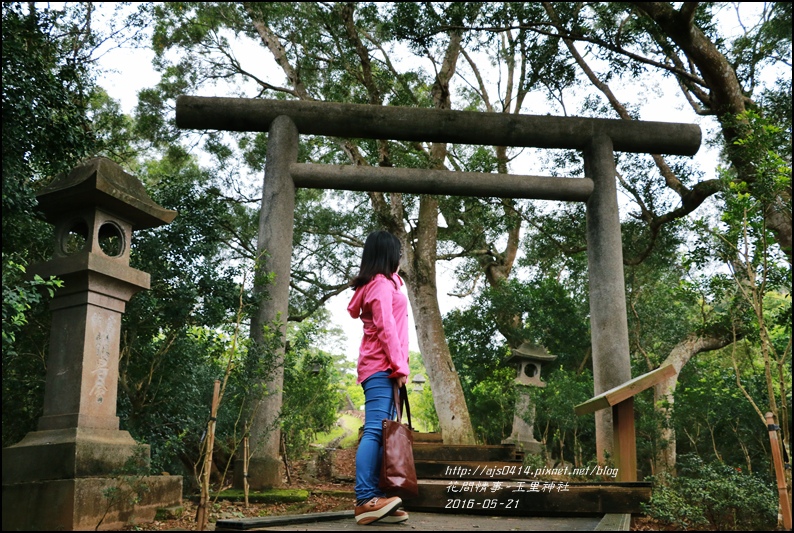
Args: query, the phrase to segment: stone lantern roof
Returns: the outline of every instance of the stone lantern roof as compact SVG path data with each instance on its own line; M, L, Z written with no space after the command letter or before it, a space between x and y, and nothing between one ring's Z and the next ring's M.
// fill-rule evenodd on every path
M169 223L175 218L177 213L157 205L148 194L139 180L126 172L116 162L104 157L94 157L79 165L67 174L58 175L52 183L37 194L40 209L48 222L55 223L65 215L79 209L97 207L106 209L127 220L135 230L157 227Z
M542 363L554 361L558 357L547 352L546 348L540 345L536 345L528 342L524 342L517 348L511 350L511 355L504 361L507 363L520 363L529 361Z

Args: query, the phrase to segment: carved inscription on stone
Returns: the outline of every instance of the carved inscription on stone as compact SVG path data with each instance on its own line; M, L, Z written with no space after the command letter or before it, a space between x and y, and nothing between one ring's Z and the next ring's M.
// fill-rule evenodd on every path
M91 330L95 335L96 365L92 372L95 377L94 385L89 392L90 396L96 397L96 402L100 404L104 401L104 397L108 391L107 384L107 380L110 370L109 366L110 350L111 332L116 330L115 318L111 316L105 316L95 315L91 317Z

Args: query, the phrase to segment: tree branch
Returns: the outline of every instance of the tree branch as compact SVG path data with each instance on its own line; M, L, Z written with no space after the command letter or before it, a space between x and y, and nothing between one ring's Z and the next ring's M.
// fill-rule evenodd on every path
M284 48L277 37L254 10L251 2L245 2L244 7L262 42L271 52L278 65L281 67L294 89L296 96L305 100L313 100L305 87L300 80L300 77L296 71L289 62Z
M438 30L432 33L441 33L453 30L462 31L474 31L493 32L497 33L507 31L514 29L527 30L554 38L560 38L592 43L611 51L623 55L641 63L650 65L670 72L688 79L693 82L703 86L708 86L704 80L685 71L681 71L673 67L631 52L621 47L600 39L569 33L562 34L558 32L553 32L541 29L537 26L548 25L548 23L538 23L536 24L521 24L512 26L500 27L476 26L440 26Z
M461 46L461 52L473 71L478 83L480 96L482 99L486 109L489 112L493 112L493 107L490 101L486 88L479 70L477 66L465 49Z

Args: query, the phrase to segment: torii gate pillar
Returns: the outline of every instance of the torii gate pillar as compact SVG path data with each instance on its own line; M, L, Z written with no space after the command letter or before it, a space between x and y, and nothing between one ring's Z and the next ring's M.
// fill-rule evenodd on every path
M284 344L288 314L288 302L295 208L295 188L289 166L297 161L298 145L298 130L290 118L282 115L274 120L269 130L265 172L259 225L254 287L259 305L251 320L251 336L254 348L268 346L273 348L273 354L258 354L267 366L268 376L265 381L264 398L257 404L251 424L251 455L247 473L243 468L243 458L238 456L235 465L234 485L243 487L243 476L247 475L250 487L256 489L282 486L282 463L278 460L280 441L279 416L282 404ZM274 342L267 342L269 335L281 336Z
M597 395L631 380L630 353L629 349L621 234L616 184L616 172L612 140L604 135L596 135L584 153L585 175L594 181L594 189L586 204L587 238L592 354L593 359L594 391ZM596 413L596 439L598 462L604 464L606 451L611 451L612 419L609 410L603 410Z

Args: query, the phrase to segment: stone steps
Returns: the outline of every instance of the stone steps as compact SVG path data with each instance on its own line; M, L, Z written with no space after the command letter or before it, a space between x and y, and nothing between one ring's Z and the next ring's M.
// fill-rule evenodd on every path
M446 445L440 442L421 442L414 442L413 448L415 461L448 461L503 462L514 462L521 463L523 459L523 453L517 450L515 446L510 444L494 445Z
M428 461L415 459L415 465L418 479L439 479L468 481L473 480L508 480L517 478L526 477L530 474L532 469L528 467L524 467L520 461Z
M581 483L527 480L499 481L419 480L419 497L404 501L404 508L409 511L444 512L491 515L496 516L561 516L615 513L641 513L641 504L650 501L651 483L641 482L619 483Z
M637 482L631 483L565 482L550 479L563 475L552 469L537 470L523 465L524 453L512 444L490 445L444 445L439 438L431 440L423 434L415 433L413 451L419 486L419 497L404 502L406 510L446 513L461 513L497 516L560 516L626 513L641 513L641 504L650 501L652 484Z

